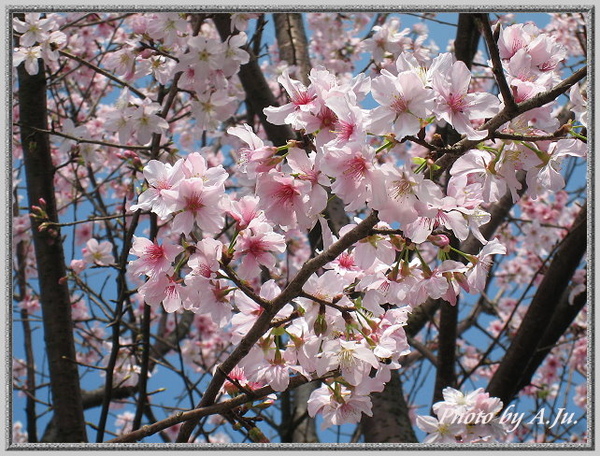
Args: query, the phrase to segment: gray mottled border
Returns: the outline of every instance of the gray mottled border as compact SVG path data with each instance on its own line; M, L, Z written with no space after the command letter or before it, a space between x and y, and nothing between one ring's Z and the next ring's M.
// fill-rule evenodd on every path
M314 451L363 451L367 450L442 451L507 451L511 454L524 451L587 451L595 449L595 416L596 412L594 384L596 347L597 341L593 328L597 317L594 305L588 305L588 403L590 407L587 419L588 444L501 444L475 445L383 444L143 444L12 444L12 364L10 355L12 351L12 245L11 241L12 223L12 163L10 123L6 122L5 154L0 154L0 160L5 161L5 180L0 185L6 186L0 194L0 203L4 203L6 223L0 226L0 234L4 235L4 259L6 274L2 275L5 282L5 311L6 322L4 339L6 350L0 350L6 358L0 369L4 368L5 429L0 438L0 448L28 454L32 451L129 451L133 450L154 451L193 450L210 451L276 451L285 450ZM46 11L50 12L67 11L195 11L218 12L253 11L276 12L288 11L301 12L335 12L339 11L396 12L578 12L588 13L588 104L590 125L596 125L595 106L595 6L591 4L566 4L555 0L557 4L546 2L535 5L502 5L484 6L480 4L438 5L429 4L415 5L395 5L391 3L348 5L312 5L308 6L294 5L256 5L250 0L246 4L230 5L172 5L168 6L127 4L81 5L11 4L4 7L4 45L0 51L0 56L6 64L3 81L6 89L4 94L5 110L0 116L3 120L12 121L12 102L11 13L26 11ZM587 168L588 200L588 249L587 253L588 269L588 303L595 304L595 251L596 247L594 231L596 213L595 208L596 177L594 151L596 142L594 128L589 128L588 135L590 155Z

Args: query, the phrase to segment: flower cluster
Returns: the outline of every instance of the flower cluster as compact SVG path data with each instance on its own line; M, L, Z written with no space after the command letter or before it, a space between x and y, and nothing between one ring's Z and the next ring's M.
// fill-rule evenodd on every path
M19 39L19 47L14 50L13 57L13 64L15 68L23 62L27 72L31 75L39 74L39 59L42 58L45 62L52 61L56 61L58 57L58 50L65 45L67 38L63 31L57 30L58 25L52 15L42 18L41 13L26 13L24 16L24 21L17 18L13 18L13 27L16 32L20 34Z
M436 417L428 416L418 416L416 420L417 426L428 434L423 443L488 443L502 441L507 433L507 426L498 415L504 406L498 398L491 397L481 388L466 394L449 387L443 390L443 401L438 402L433 405L433 411Z

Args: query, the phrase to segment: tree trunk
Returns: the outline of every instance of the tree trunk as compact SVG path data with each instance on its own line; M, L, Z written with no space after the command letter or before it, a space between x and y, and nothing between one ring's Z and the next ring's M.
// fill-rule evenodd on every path
M391 379L386 385L384 391L380 393L376 393L372 395L373 410L373 416L369 417L365 415L362 416L361 424L366 443L414 443L418 442L409 416L409 409L403 394L403 389L399 374L397 370L391 371Z
M39 283L45 342L48 358L53 409L57 424L57 440L61 442L87 442L86 432L74 343L70 296L67 284L63 279L66 274L65 262L59 227L39 231L40 220L32 219L32 234L35 250ZM26 175L28 200L30 205L40 205L40 198L46 202L45 206L49 222L58 222L53 181L54 174L48 135L35 130L47 128L46 93L46 81L42 62L37 75L28 75L22 64L18 69L20 120L22 124L21 135Z

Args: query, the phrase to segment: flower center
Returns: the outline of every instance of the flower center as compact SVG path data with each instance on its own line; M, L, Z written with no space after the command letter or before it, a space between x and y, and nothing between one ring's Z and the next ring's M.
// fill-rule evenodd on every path
M412 193L412 187L413 185L411 181L405 178L400 179L392 182L391 195L394 199L399 199L407 195Z
M285 184L280 186L275 195L275 198L279 200L280 204L287 204L291 203L297 194L296 189L290 184Z
M395 94L392 102L391 105L390 105L392 109L396 114L400 114L405 112L408 111L408 104L404 97Z
M450 107L453 112L458 112L462 113L463 112L465 107L464 94L450 94L449 98L447 102L449 107Z
M186 206L185 204L185 209L195 214L197 212L204 207L201 196L195 193L190 196L185 198Z
M165 256L163 247L157 244L152 244L152 246L151 246L147 249L146 254L149 260L153 262L155 262L161 259Z
M358 179L364 177L368 169L368 165L364 157L358 155L351 159L344 173L346 175L354 179Z

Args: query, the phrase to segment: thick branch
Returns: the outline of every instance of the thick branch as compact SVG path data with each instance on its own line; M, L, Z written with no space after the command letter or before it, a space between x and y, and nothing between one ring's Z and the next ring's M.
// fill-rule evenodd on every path
M288 64L296 66L298 70L297 76L305 85L309 84L308 74L310 73L311 67L308 51L308 42L304 27L301 13L273 13L280 60L286 60Z
M518 388L519 390L530 384L531 380L537 369L543 362L546 357L555 346L563 335L571 325L579 313L585 305L587 301L587 293L582 293L575 297L573 304L569 303L569 294L567 289L563 294L548 326L541 337L538 348L521 377L521 382Z
M136 442L148 436L155 434L176 424L184 422L199 421L201 417L224 413L244 404L251 401L257 400L275 392L271 387L266 386L249 393L244 393L234 398L219 403L206 406L202 406L187 412L181 412L170 417L150 425L147 425L138 430L117 438L107 441L107 443L117 443ZM289 389L293 389L310 381L302 376L290 377Z
M60 442L87 442L77 365L72 361L76 359L76 355L74 343L70 296L67 284L63 279L66 275L64 252L62 246L59 227L42 231L38 229L40 224L38 220L32 219L32 234L35 250L39 282L45 343L47 352L53 407L58 424L57 437ZM43 65L37 75L29 75L22 65L18 67L20 120L23 124L21 131L21 140L23 148L29 204L38 205L41 199L45 200L49 221L58 222L58 218L52 172L53 166L48 135L35 129L47 130L46 83Z
M456 59L464 62L469 69L471 69L473 59L477 51L480 35L475 19L476 19L477 15L472 13L460 13L458 17L458 24L456 38L454 44Z
M560 298L566 289L573 274L579 265L587 247L587 209L584 205L574 222L570 232L562 241L550 263L542 281L505 356L487 387L491 396L499 397L506 407L518 392L522 384L521 377L535 356L541 341L540 337L548 327L552 319L553 314L558 305Z
M443 400L443 389L447 387L456 387L456 374L455 370L456 360L456 351L458 332L459 301L458 297L454 306L444 300L441 301L438 342L437 364L436 369L436 376L432 404ZM456 248L459 247L459 241L455 236L451 236L451 245ZM452 252L450 257L454 260L461 260L456 253Z

